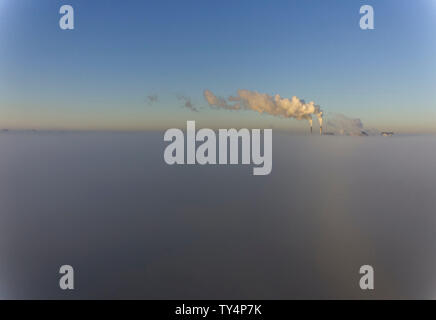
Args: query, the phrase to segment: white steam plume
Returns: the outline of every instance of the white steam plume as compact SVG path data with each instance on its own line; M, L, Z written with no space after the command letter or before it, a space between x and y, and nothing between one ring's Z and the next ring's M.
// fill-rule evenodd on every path
M327 129L329 132L340 135L360 136L365 135L371 135L378 134L378 131L375 129L371 129L365 128L361 120L357 118L353 119L346 116L342 114L334 114L336 113L331 114L329 113L326 123Z
M209 105L213 107L229 110L252 110L261 113L266 113L270 115L287 118L294 118L298 120L307 120L312 126L312 116L315 115L322 127L322 112L320 107L313 102L306 103L305 101L293 96L291 99L287 98L283 98L279 95L271 96L269 95L247 90L237 90L237 96L232 96L226 99L215 96L210 90L205 90L204 93L205 98Z

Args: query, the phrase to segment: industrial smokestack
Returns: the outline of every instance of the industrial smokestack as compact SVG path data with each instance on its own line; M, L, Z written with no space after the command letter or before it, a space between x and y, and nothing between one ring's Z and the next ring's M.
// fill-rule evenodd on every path
M322 136L323 120L322 115L323 117L323 112L320 111L318 114L316 114L317 117L319 122L320 128L320 135Z

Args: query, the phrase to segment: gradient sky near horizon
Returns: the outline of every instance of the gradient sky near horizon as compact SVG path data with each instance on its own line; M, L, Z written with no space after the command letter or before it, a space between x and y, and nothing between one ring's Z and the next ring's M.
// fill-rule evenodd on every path
M298 131L307 130L307 122L290 119L280 119L247 111L210 110L203 96L203 90L208 89L220 96L234 95L239 88L290 97L295 96L318 104L328 113L340 113L362 120L367 127L413 133L436 132L436 0L367 0L225 1L192 0L185 1L57 0L0 0L0 128L23 129L100 129L128 130L159 129L185 125L186 120L197 120L200 126L218 127L241 126L270 126ZM65 3L75 8L75 31L64 31L59 28L59 8ZM375 10L375 30L363 31L359 28L360 6L366 4L373 5ZM184 107L180 96L189 97L199 112L194 112ZM157 95L159 100L151 104L146 101L148 95Z

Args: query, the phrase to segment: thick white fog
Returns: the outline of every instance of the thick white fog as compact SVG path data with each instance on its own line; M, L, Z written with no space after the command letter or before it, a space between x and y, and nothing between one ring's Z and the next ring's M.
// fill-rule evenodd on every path
M164 143L161 133L16 133L0 133L0 278L2 298L117 298L219 299L364 298L434 298L436 281L436 190L436 136L359 137L317 136L297 136L273 133L273 168L270 176L252 176L250 166L168 166L163 159ZM72 264L76 273L76 290L67 294L58 289L59 265ZM360 265L374 265L376 290L372 293L362 292L358 286Z

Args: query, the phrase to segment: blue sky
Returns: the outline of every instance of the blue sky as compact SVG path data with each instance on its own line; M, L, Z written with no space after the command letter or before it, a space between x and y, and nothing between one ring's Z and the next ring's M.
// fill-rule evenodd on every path
M134 130L164 128L183 125L188 120L197 120L204 126L274 126L304 131L308 124L289 119L277 119L247 111L234 112L211 110L203 98L203 90L208 89L221 96L234 95L239 88L290 97L295 96L318 104L328 113L340 113L361 119L368 127L407 132L436 132L436 0L371 0L223 1L57 0L0 0L0 127L48 129L111 129ZM59 28L59 7L68 3L75 8L75 31L64 31ZM359 7L365 4L373 5L375 10L375 30L363 31L359 28ZM181 95L189 97L200 112L196 113L182 107L183 102L176 98ZM151 105L146 102L147 95L158 94L159 100Z

